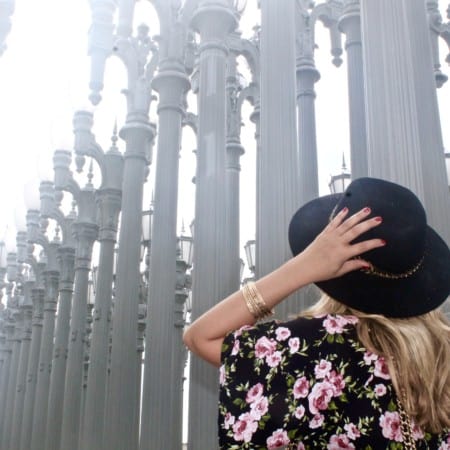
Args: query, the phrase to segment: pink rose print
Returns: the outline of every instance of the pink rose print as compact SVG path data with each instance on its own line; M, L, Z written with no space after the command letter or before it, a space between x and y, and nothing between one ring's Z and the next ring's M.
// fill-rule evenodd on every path
M371 383L374 377L372 376L374 375L370 375L370 376L367 380L364 385L366 387Z
M264 386L260 383L257 383L257 384L251 387L248 391L246 397L246 402L249 403L253 403L257 401L262 395L264 390Z
M289 339L288 343L290 351L291 354L296 353L299 349L300 345L300 341L298 337L294 337Z
M439 450L450 450L450 443L448 443L442 442L438 449Z
M291 336L291 332L288 328L284 327L278 327L275 332L276 334L276 339L279 341L284 341Z
M237 338L234 343L233 348L231 352L232 357L233 356L237 354L238 354L240 346L240 342Z
M386 386L383 384L378 384L376 385L375 386L374 391L377 397L380 397L385 395L387 391Z
M330 440L327 446L327 450L342 450L355 449L355 446L349 440L348 436L345 434L341 434L339 435L335 435L331 436Z
M412 424L412 435L414 440L420 440L424 438L424 433L418 424L417 425L413 419Z
M366 351L364 354L363 358L366 365L371 365L374 360L375 362L378 358L378 355L369 351Z
M245 325L233 332L234 337L237 338L241 336L243 331L248 330L253 328L254 327L249 325Z
M226 377L225 369L225 366L223 365L221 365L219 369L219 383L222 387L225 383Z
M327 410L329 403L333 396L334 391L334 387L329 382L325 381L324 382L315 384L308 396L309 404L309 408L312 414L318 414L320 410Z
M385 438L397 441L398 442L402 442L401 425L399 414L396 412L392 412L386 411L385 414L380 416L379 423L382 429L382 433Z
M383 357L379 357L377 361L375 363L374 375L380 378L382 378L388 380L390 379L389 370L388 372L388 367L384 358Z
M329 373L332 367L331 363L323 359L318 363L320 364L316 364L314 371L317 379L324 379Z
M275 351L276 347L276 341L273 339L269 339L265 336L259 338L255 345L255 356L258 358L264 358L269 355L270 355Z
M264 416L268 411L268 407L269 403L267 397L262 396L257 400L250 405L251 409L250 413L254 420L260 420L262 416Z
M298 419L302 419L305 413L305 409L302 405L298 407L297 407L294 413L294 416Z
M258 426L257 422L252 419L250 413L245 413L240 415L238 420L232 427L234 434L233 436L236 441L243 441L247 443L251 441L252 436L254 432L256 432Z
M266 440L267 446L269 450L272 449L283 447L291 442L290 441L286 431L281 429L277 429L277 430L273 432L271 436Z
M342 334L344 330L344 326L348 323L347 322L342 316L335 316L328 315L326 319L323 321L323 325L327 332L328 333L333 335L336 334Z
M342 316L345 321L349 324L355 324L359 322L359 320L356 316L348 315L344 315L346 316Z
M296 450L305 450L304 444L301 442L299 442Z
M266 362L269 366L273 368L278 366L281 361L281 352L279 351L275 351L275 352L271 354L266 356Z
M228 430L235 422L235 418L231 413L227 412L224 419L224 423L223 425L224 429Z
M337 374L335 370L331 371L327 378L330 383L333 387L334 391L332 396L336 397L341 395L343 390L345 387L345 382L342 374L338 373Z
M356 425L352 423L349 423L343 426L346 432L348 437L352 440L354 440L360 437L361 435L360 431L359 430Z
M314 429L318 428L322 426L324 420L324 416L321 414L317 414L310 420L309 425L310 429Z
M294 384L293 389L293 394L295 399L307 397L309 389L309 383L305 376L302 377L297 379Z

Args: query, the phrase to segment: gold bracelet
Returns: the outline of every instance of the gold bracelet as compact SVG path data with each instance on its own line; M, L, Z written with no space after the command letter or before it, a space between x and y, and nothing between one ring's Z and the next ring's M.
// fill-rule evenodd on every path
M269 309L263 298L257 289L254 282L248 282L243 286L242 291L247 307L256 320L263 319L274 314L273 310Z

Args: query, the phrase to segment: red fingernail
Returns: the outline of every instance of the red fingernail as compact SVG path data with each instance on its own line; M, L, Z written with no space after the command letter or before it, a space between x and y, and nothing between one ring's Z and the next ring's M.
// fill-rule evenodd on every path
M381 218L383 217L377 217L374 219L376 222L380 222L381 223L383 219Z
M370 270L370 266L366 265L367 266L363 266L361 269L362 271L366 271Z
M348 212L348 208L346 207L345 206L342 210L342 213L347 213Z
M368 207L365 207L363 210L364 213L370 213L371 211L372 210Z
M380 240L382 245L386 245L386 241L383 239Z

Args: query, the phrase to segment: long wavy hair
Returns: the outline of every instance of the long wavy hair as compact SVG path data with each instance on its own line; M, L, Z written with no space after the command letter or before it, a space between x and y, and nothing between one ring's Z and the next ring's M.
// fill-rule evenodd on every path
M313 306L299 315L305 317L311 317L324 314L350 314L356 316L359 320L356 326L358 337L365 348L385 358L395 390L406 411L425 432L440 433L450 427L450 322L441 310L437 309L423 315L404 319L393 319L381 315L369 314L351 308L325 295Z

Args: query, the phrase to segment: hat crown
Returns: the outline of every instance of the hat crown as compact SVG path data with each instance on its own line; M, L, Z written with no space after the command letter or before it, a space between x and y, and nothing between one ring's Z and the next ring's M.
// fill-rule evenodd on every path
M371 217L381 216L382 220L381 224L360 236L355 242L376 238L384 239L388 245L370 251L361 256L379 269L396 274L403 273L410 270L420 262L424 255L427 224L426 213L421 203L415 194L402 186L386 181L379 180L376 184L369 178L361 178L352 182L337 205L336 212L345 207L349 208L349 215L353 214L367 206L371 208Z

